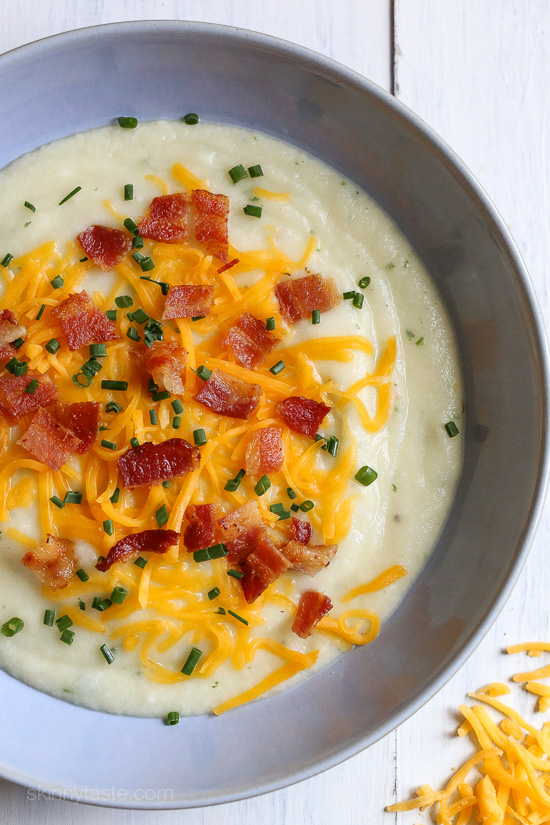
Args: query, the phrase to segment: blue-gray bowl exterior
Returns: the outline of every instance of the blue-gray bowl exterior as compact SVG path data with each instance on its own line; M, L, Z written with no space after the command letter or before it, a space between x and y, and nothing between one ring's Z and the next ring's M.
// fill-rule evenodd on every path
M175 118L196 110L203 119L247 126L289 141L323 160L358 183L381 204L413 243L441 292L454 322L463 366L467 412L464 469L447 525L422 573L375 643L347 654L330 669L282 693L219 717L191 717L168 729L157 720L119 717L71 706L0 674L1 775L22 784L51 790L65 797L112 805L151 808L196 806L231 800L272 790L316 773L358 752L398 725L433 694L467 657L497 614L520 571L541 507L547 473L548 369L545 336L528 275L502 221L470 173L433 132L403 106L370 82L329 60L283 41L237 29L183 22L135 22L75 31L26 46L0 57L0 99L2 103L0 167L29 150L57 138L111 122L122 113L142 119Z

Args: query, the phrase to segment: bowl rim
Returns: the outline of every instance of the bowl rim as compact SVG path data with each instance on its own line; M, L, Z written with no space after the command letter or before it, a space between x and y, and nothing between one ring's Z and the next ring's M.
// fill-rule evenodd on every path
M62 799L109 807L148 810L176 809L226 803L261 795L301 782L347 760L381 739L402 724L433 697L464 664L481 642L501 611L513 588L525 563L540 520L548 486L550 465L550 358L548 342L539 301L521 254L501 215L473 173L441 136L420 117L392 94L364 76L334 59L282 38L233 25L197 21L147 19L99 24L56 33L18 46L0 54L0 71L13 61L62 45L100 38L104 35L149 30L171 33L178 32L183 36L213 34L230 38L237 42L244 40L306 62L310 67L326 72L367 93L415 130L436 150L440 159L449 165L465 187L478 202L488 221L509 255L524 300L539 360L541 400L541 425L540 458L533 496L514 562L502 587L470 633L459 652L431 678L415 699L388 721L369 733L358 737L351 744L304 768L285 780L275 779L247 792L223 793L208 802L182 799L166 802L159 800L154 802L97 800L83 798L74 788L54 788L0 765L2 778L26 787L31 787Z

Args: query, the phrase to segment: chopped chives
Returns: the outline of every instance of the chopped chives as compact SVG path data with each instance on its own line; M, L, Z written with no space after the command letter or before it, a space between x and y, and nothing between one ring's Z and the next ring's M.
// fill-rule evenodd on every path
M215 612L216 614L225 615L226 615L226 612L224 608L222 607L218 607L218 608Z
M259 496L263 495L269 488L271 486L271 482L268 476L264 474L259 480L254 487L255 493Z
M292 500L296 499L296 493L293 488L289 487L288 487L286 491L289 498Z
M224 489L231 492L235 492L238 488L245 474L245 470L241 469L236 476L236 477L227 481L224 487Z
M108 413L116 413L114 414L121 412L122 408L118 403L114 401L111 401L106 404L105 411Z
M6 370L11 373L15 375L15 370L18 364L19 365L20 364L19 360L15 357L14 357L7 362L6 366Z
M95 358L91 358L82 365L81 369L83 373L92 377L96 375L102 369L102 365Z
M109 665L113 663L114 659L114 655L112 651L107 644L100 645L100 650L105 659Z
M202 655L202 651L194 646L190 652L184 665L181 670L182 674L189 676L193 671Z
M248 172L251 178L261 177L264 174L261 165L257 164L250 167L248 167Z
M82 263L88 261L88 257L86 256L84 257L78 260Z
M103 612L112 606L112 602L111 599L107 598L102 599L100 596L95 596L92 602L92 608L98 610L99 612Z
M165 390L161 392L152 393L152 401L157 402L170 398L170 392L166 390Z
M60 639L63 642L68 645L72 645L75 635L74 631L67 629L61 632Z
M192 112L187 114L182 118L183 122L187 125L195 125L199 122L199 118L197 113Z
M36 211L36 207L31 203L27 201L24 201L24 206L32 212L35 213Z
M158 392L159 388L157 384L155 383L153 378L149 378L148 383L148 391L149 393L153 393Z
M147 563L147 559L143 557L139 556L134 562L135 565L143 569L146 565Z
M124 185L124 200L127 201L133 200L134 194L134 189L133 184L128 184Z
M64 280L62 276L58 275L50 281L51 285L54 289L58 289L64 285Z
M225 544L219 543L208 548L209 558L213 560L214 559L220 558L224 557L228 555L228 550Z
M331 435L328 442L328 452L334 457L337 455L340 443L338 437Z
M236 184L248 176L246 171L243 165L239 164L229 170L228 173L230 177L234 184Z
M116 321L117 317L117 310L108 310L104 313L108 319L112 321Z
M191 320L194 322L201 320L206 316L203 315L199 315L201 316L193 316Z
M102 438L101 442L101 446L105 448L106 449L113 451L117 449L117 447L116 443L110 441Z
M220 595L220 591L218 587L215 587L208 591L208 596L209 600L213 600L214 599L218 596Z
M114 504L118 503L120 495L120 488L117 487L114 492L110 498L110 502Z
M10 263L13 259L13 255L9 253L7 253L4 257L0 263L0 265L4 267L5 268L7 268Z
M122 604L127 595L127 589L121 586L115 586L111 594L110 599L112 603Z
M106 346L104 343L97 343L95 344L91 344L89 348L90 358L106 357L107 353Z
M312 316L311 321L313 325L316 325L320 323L320 310L316 309L312 311Z
M72 377L72 381L77 385L83 388L86 388L90 386L92 382L92 376L83 372L75 373Z
M78 601L79 607L81 610L85 610L86 609L86 605L84 601L79 598Z
M373 483L376 479L378 475L376 471L367 465L366 465L361 468L358 471L355 475L355 480L364 486L368 486Z
M248 625L249 623L248 621L233 611L229 609L227 610L228 614L232 616L243 624Z
M16 376L21 376L27 373L28 366L28 362L22 361L14 365L13 370L13 374Z
M165 725L170 726L177 725L179 722L179 711L172 711L167 714L165 721Z
M360 293L355 293L355 295L352 302L354 307L358 308L362 308L364 300L364 295Z
M424 337L421 337L415 342L417 346L420 346L424 344Z
M24 626L24 621L18 617L13 617L1 626L0 631L4 636L9 638L12 637L22 630Z
M269 509L273 513L277 514L284 511L285 509L284 505L281 503L277 503L272 505L271 505Z
M149 410L150 424L156 426L158 423L158 419L156 411L154 409L150 409L152 410Z
M179 428L181 424L181 420L180 416L175 416L172 422L172 428L175 429L179 429Z
M180 400L176 399L171 402L171 405L173 409L175 414L178 415L182 414L184 412L184 408Z
M196 374L204 381L205 381L209 379L211 375L211 371L205 366L204 365L200 365L196 370Z
M73 622L68 615L64 614L56 620L56 624L60 632L62 632L67 629L73 626Z
M145 323L145 322L149 320L149 316L141 307L135 312L133 313L134 319L137 323L141 325Z
M133 237L132 244L133 248L138 250L143 248L144 246L144 240L142 236L140 235L136 235Z
M130 326L127 331L127 337L135 341L140 341L141 337L135 328Z
M81 568L76 571L76 573L77 577L81 580L79 581L85 582L89 580L89 576L85 570Z
M278 515L278 521L285 520L291 517L291 513L287 510L282 510Z
M162 482L162 486L167 489L169 489L171 485L171 480L166 480Z
M359 280L358 284L360 288L364 289L369 286L371 280L370 277L366 276Z
M137 127L138 121L136 117L130 116L119 116L117 119L118 123L121 128L129 129L133 129Z
M108 380L103 380L101 383L101 389L105 389L122 391L126 391L128 388L128 381Z
M55 611L51 609L46 609L44 613L43 624L47 626L53 626L54 621L55 617Z
M60 509L62 509L65 505L65 504L57 495L53 495L55 496L50 497L50 501L56 506Z
M131 255L138 264L143 271L149 271L155 268L153 260L148 256L144 256L137 250Z
M168 514L164 503L160 508L156 510L155 516L159 529L166 524L168 520Z
M207 440L205 430L200 428L193 431L193 437L195 446L202 446L206 444Z
M113 535L114 531L114 528L112 519L108 519L103 521L103 528L104 532L108 535Z
M285 367L286 366L284 361L280 360L280 361L270 368L270 372L275 375L279 374Z
M126 308L133 305L133 300L130 296L126 295L116 296L115 301L116 305L120 308Z
M36 318L37 321L40 320L45 309L45 304L42 304Z
M300 508L298 504L294 503L295 504L292 504L290 509L294 512L298 512Z
M444 425L446 430L449 437L452 438L459 434L459 431L454 421L449 421Z
M77 186L67 195L60 201L58 205L62 205L80 191L81 191L82 187L81 186Z
M303 512L307 512L314 508L314 503L310 500L305 500L300 506L300 510Z
M231 569L227 571L227 575L231 577L237 579L242 579L244 574L240 571L233 569Z
M243 209L244 214L258 218L261 218L262 214L262 207L249 204L247 204Z
M130 441L131 447L135 449L135 448L139 447L139 440L136 438L134 437L130 439Z
M194 552L193 555L194 560L198 563L209 560L210 558L208 548L203 548Z
M350 290L352 291L347 291L343 293L343 296L344 300L354 299L356 294L355 290Z
M266 320L266 325L268 330L271 331L275 329L275 321L274 317L268 317Z

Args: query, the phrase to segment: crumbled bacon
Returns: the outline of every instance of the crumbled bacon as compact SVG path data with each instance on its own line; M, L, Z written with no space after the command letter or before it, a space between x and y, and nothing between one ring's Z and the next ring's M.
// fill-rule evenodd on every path
M276 412L283 420L289 428L298 433L314 438L318 430L321 423L331 408L323 403L319 402L299 396L300 397L290 397L278 403L276 407Z
M257 478L270 472L280 470L283 464L284 452L284 447L280 427L266 427L253 431L248 442L245 455L245 469L252 477Z
M81 443L79 439L75 434L58 422L44 409L40 409L35 415L27 430L18 442L23 447L40 461L57 471L65 464L72 453L76 452Z
M185 440L180 438L171 438L157 445L148 442L130 449L118 458L118 467L122 477L123 487L132 488L145 485L152 485L175 478L199 466L200 458L200 451Z
M257 501L250 500L221 518L218 522L222 532L222 540L228 550L228 557L230 562L241 564L256 547L260 538L265 532L265 526L261 516Z
M96 441L99 430L99 413L100 405L95 402L78 402L70 405L61 405L56 409L55 414L58 421L69 430L80 440L80 444L75 448L77 453L86 454Z
M170 530L153 529L129 535L118 541L110 550L106 558L97 562L96 567L100 572L106 572L114 563L133 561L143 552L153 552L162 554L167 552L169 548L178 543L180 533Z
M25 326L19 325L13 312L9 309L0 310L0 345L9 344L25 336L27 331Z
M327 546L321 545L316 546L312 545L308 546L296 539L287 544L282 550L282 552L291 564L292 569L298 570L310 576L314 575L327 566L336 553L339 545L331 545Z
M114 323L106 317L104 313L94 304L87 292L83 292L71 294L55 308L52 310L52 314L58 318L68 343L69 349L73 351L85 345L116 340L118 336Z
M162 320L203 317L209 314L214 290L213 286L181 284L171 288L166 298L165 307L162 316Z
M167 243L184 243L188 237L188 220L189 200L187 195L182 193L164 195L154 198L149 207L150 215L139 222L140 236Z
M291 522L292 535L293 541L297 542L303 545L307 545L311 539L312 533L312 526L310 522L292 517Z
M0 378L0 412L18 419L27 414L52 404L56 401L57 395L56 387L48 376L43 376L38 373L29 372L22 376L11 375ZM26 388L35 378L39 382L34 393L26 393Z
M241 419L246 419L259 403L261 392L260 386L256 384L250 384L238 378L231 377L216 368L197 393L194 398L215 413Z
M216 525L218 510L218 506L214 504L202 504L198 505L191 505L187 508L186 515L189 520L189 524L184 533L184 544L188 552L193 552L213 545L216 532Z
M277 345L279 341L267 328L266 324L249 313L244 313L229 330L223 342L224 346L230 347L236 359L240 364L248 369L255 369Z
M145 368L152 376L155 383L161 388L165 389L174 394L183 394L185 389L185 376L187 356L187 352L184 347L179 346L174 342L167 342L155 341L152 345L145 363Z
M324 616L332 609L333 605L328 597L316 591L310 590L303 593L300 599L296 615L292 627L292 631L305 640L310 635L313 629Z
M132 248L132 242L128 234L118 229L101 225L92 225L77 236L78 241L90 260L102 269L106 271L113 269Z
M309 274L303 277L293 280L282 280L275 286L275 294L278 300L281 313L287 322L295 322L301 319L310 318L314 310L325 312L340 303L341 297L333 278L325 278L316 274Z
M23 565L36 574L40 580L53 589L61 589L67 586L74 574L76 565L75 560L75 545L72 541L55 537L48 534L45 544L28 551L22 558Z
M192 201L195 208L195 235L197 242L204 245L208 253L213 255L226 264L228 257L228 228L229 198L222 194L214 194L204 190L193 190L192 195Z
M241 582L243 593L247 602L252 604L266 588L290 568L290 563L285 557L275 546L266 535L262 535L259 540L253 552L248 555L242 569L243 575Z

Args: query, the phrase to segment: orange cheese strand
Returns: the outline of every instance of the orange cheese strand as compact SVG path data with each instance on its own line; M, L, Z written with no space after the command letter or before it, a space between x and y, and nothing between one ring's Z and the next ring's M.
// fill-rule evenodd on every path
M343 602L348 602L361 595L378 591L392 584L407 574L406 569L400 565L394 565L386 570L376 578L365 584L359 585L348 592L342 599Z

